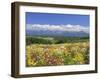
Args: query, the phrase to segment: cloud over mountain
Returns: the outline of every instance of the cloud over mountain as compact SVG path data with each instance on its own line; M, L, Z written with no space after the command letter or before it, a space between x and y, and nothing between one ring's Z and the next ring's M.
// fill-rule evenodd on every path
M45 25L37 24L27 24L26 26L26 30L30 30L33 31L31 30L36 31L47 31L56 32L54 31L59 32L80 32L89 33L89 27L88 26L74 25L69 24L65 25L60 24L62 25L55 25L43 24Z

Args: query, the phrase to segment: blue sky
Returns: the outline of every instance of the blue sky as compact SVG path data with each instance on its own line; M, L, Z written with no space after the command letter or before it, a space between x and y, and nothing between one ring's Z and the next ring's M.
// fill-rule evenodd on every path
M55 13L57 14L51 13L38 13L26 12L26 30L35 31L39 31L39 32L43 31L56 32L54 33L60 32L58 33L65 32L80 32L89 33L89 26L90 28L89 21L90 23L89 18L91 16L87 15L83 15L69 14L59 14Z
M26 24L38 24L45 25L43 24L56 25L65 25L69 24L74 25L80 25L85 27L89 27L89 15L78 15L74 14L76 15L72 14L55 14L51 13L53 14L49 13L40 13L26 12Z

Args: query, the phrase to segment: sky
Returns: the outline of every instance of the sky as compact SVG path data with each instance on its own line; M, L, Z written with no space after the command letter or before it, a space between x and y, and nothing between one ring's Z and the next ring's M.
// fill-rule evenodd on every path
M43 24L56 25L61 25L61 24L65 25L69 24L74 25L89 26L89 15L81 15L67 14L60 14L46 13L40 13L26 12L26 24L38 24L45 25Z
M90 28L89 21L90 23L89 18L91 16L87 15L83 15L69 14L59 14L55 13L57 14L53 13L40 13L26 12L26 30L31 30L40 31L47 30L45 31L49 31L53 32L51 31L59 32L57 31L62 32L62 31L65 32L65 31L72 32L78 32L83 31L81 32L89 33L89 26Z

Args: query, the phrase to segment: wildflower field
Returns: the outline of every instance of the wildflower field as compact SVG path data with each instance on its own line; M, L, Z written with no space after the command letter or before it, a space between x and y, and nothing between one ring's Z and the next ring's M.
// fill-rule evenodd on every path
M26 46L26 66L28 67L43 66L55 66L60 65L58 66L63 65L74 65L85 64L89 64L89 40L87 38L81 39L70 39L72 40L68 39L64 41L66 42L61 41L60 40L58 44L57 41L57 40L50 38L45 38L44 41L42 39L42 43L39 39L37 40L36 40L37 42L35 43L30 43L29 45L30 40L32 40L32 39L27 38L30 39L26 41L29 43ZM35 39L33 41L35 42ZM47 42L45 41L46 39L47 41ZM49 42L51 41L52 43ZM64 40L63 38L62 40ZM39 42L40 41L40 44ZM45 42L47 43L44 43Z

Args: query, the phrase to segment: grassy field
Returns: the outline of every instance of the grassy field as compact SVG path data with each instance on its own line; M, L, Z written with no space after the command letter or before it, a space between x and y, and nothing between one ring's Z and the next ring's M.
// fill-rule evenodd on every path
M87 64L89 63L89 39L85 37L86 38L59 38L55 37L57 38L47 37L27 37L26 40L26 66L28 67L43 66L50 66L65 65L72 65Z

